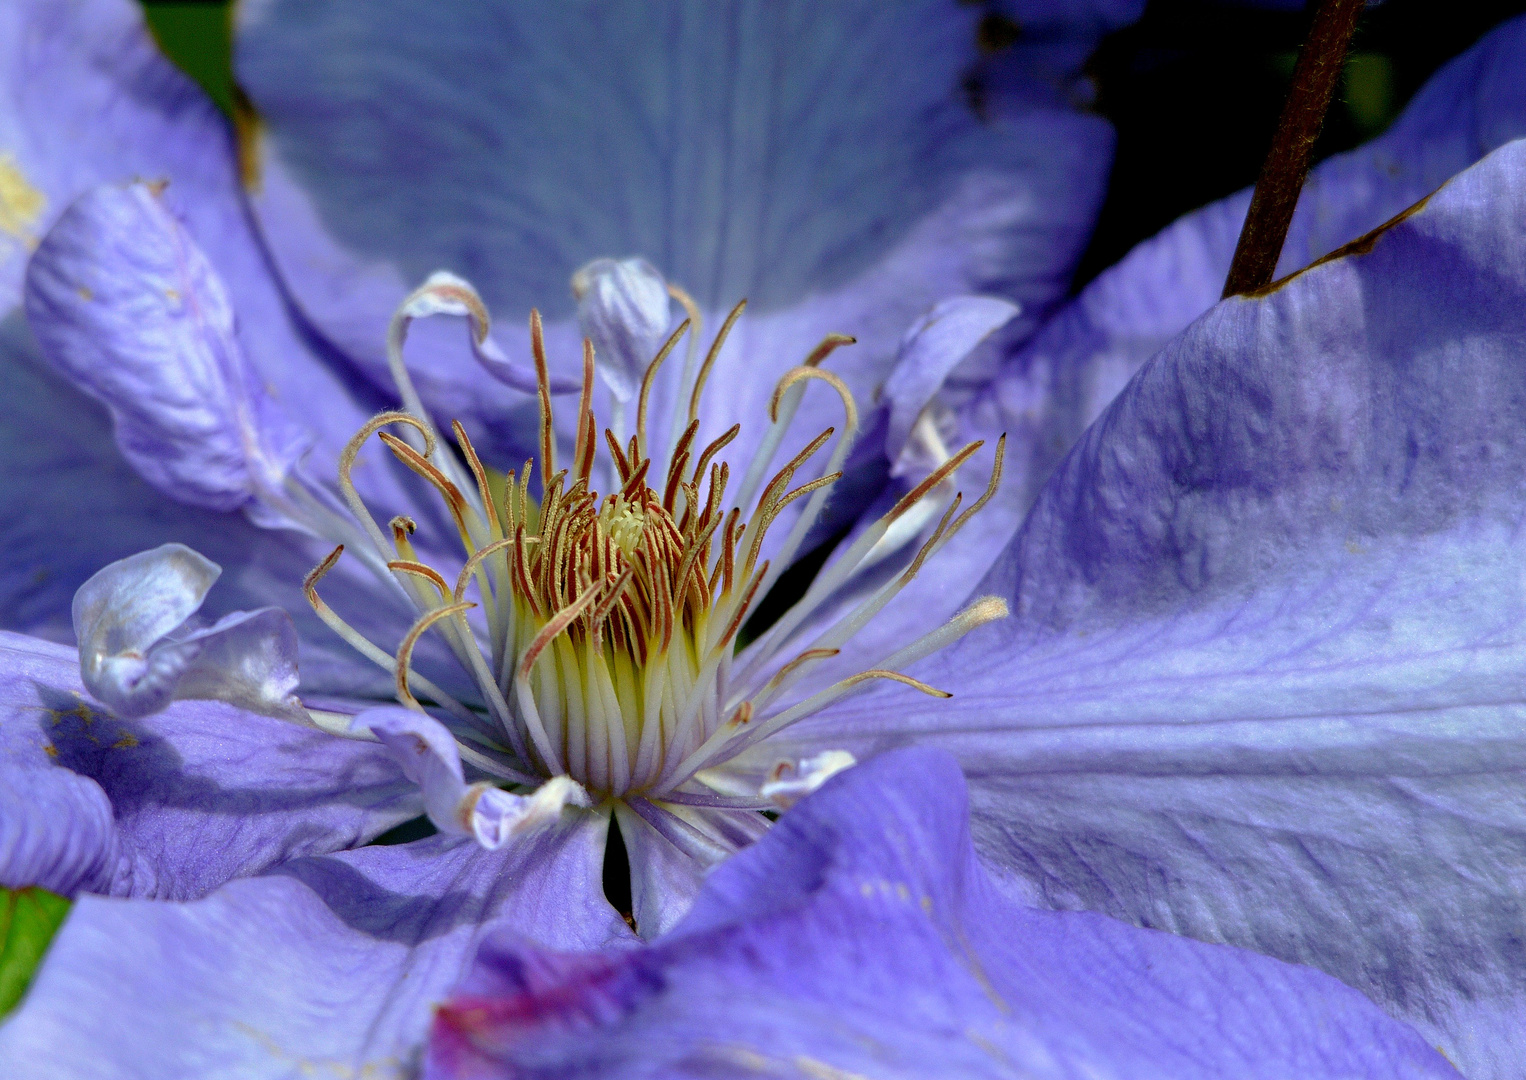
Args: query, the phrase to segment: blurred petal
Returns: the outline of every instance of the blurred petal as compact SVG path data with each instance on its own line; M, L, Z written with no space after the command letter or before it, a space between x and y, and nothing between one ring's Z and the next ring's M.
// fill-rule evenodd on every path
M46 356L76 385L108 406L120 449L140 475L176 499L217 510L234 510L279 493L291 465L306 448L299 431L276 407L254 378L234 333L234 313L227 289L200 249L145 183L103 185L82 196L57 220L28 264L26 316Z
M862 343L848 381L864 396L884 376L905 326L946 295L983 290L1013 296L1034 319L1062 293L1099 198L1111 140L1104 123L1066 108L1029 108L978 119L961 86L976 57L975 13L932 2L907 5L602 5L453 3L422 24L400 0L359 17L342 5L269 1L241 6L236 67L262 119L249 149L260 170L251 196L263 229L296 301L333 340L385 381L382 332L394 307L418 280L442 266L471 280L499 319L505 352L525 356L527 337L516 325L533 305L546 313L552 363L575 375L579 358L569 277L592 259L640 257L695 297L709 327L744 295L752 307L713 376L728 392L700 431L701 446L742 417L758 426L774 381L830 331L856 335ZM516 436L502 418L523 399L489 387L455 340L438 349L421 338L413 352L420 392L442 416L459 416L503 441Z
M112 717L83 694L76 651L0 631L0 840L0 885L38 884L69 895L79 890L177 898L200 895L228 880L295 858L358 845L419 812L418 796L380 746L340 738L216 702L176 702L160 713L133 722Z
M1314 267L1261 297L1224 301L1145 367L1066 459L982 590L1010 597L1015 615L976 634L923 672L958 695L940 706L870 693L810 722L819 746L921 736L958 749L970 773L981 848L1037 901L1094 908L1135 922L1259 950L1326 970L1412 1023L1473 1078L1515 1076L1522 1055L1526 978L1519 947L1520 888L1526 861L1526 563L1521 546L1526 437L1526 141L1516 141L1458 176L1415 212L1349 254Z
M1414 1033L1326 975L1252 954L1135 929L1095 915L1043 912L1019 907L996 894L974 857L960 769L945 755L916 750L887 755L837 778L784 818L766 837L710 874L688 919L654 947L581 957L546 952L507 932L485 941L472 972L436 1019L423 1074L433 1080L502 1076L571 1077L767 1076L998 1077L1456 1077L1455 1071Z
M490 853L459 839L438 837L399 847L378 847L288 863L270 876L231 883L205 899L187 904L82 898L61 931L21 1007L0 1030L0 1054L17 1080L112 1080L150 1076L286 1077L294 1074L405 1075L437 1004L461 977L485 928L506 926L552 948L596 948L629 936L599 891L603 820L589 815ZM91 1016L91 1038L78 1038L80 1015Z
M618 401L625 402L634 396L648 367L667 335L670 303L664 279L645 259L623 259L599 258L578 269L572 277L571 288L578 305L578 323L581 333L593 343L599 372Z

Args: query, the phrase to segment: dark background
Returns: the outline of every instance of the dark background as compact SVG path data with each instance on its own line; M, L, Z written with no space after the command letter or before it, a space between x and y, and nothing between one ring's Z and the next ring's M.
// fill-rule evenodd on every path
M1119 136L1108 196L1091 243L1080 262L1075 284L1082 285L1141 241L1187 211L1253 183L1270 139L1308 22L1307 12L1270 10L1228 0L1154 0L1138 23L1104 38L1086 68L1096 86L1095 109L1113 122ZM1501 21L1526 11L1526 0L1386 0L1368 7L1358 26L1338 94L1316 150L1316 160L1355 146L1381 132L1431 73ZM199 2L144 0L150 23L164 48L226 111L232 104L227 4L222 0Z

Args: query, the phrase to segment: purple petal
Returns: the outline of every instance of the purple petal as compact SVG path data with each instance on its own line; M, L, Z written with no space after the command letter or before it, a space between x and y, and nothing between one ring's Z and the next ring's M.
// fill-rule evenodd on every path
M151 717L130 721L113 718L83 693L76 651L0 631L0 787L8 788L4 829L0 829L0 875L19 884L41 884L60 893L82 890L178 898L198 896L228 880L304 855L324 853L360 844L419 812L418 796L380 746L340 738L220 703L178 702Z
M1027 108L978 120L958 87L976 58L972 31L977 15L938 4L654 10L639 4L590 8L462 3L421 24L402 5L358 19L340 5L270 3L242 9L236 64L262 118L256 212L297 303L338 343L384 382L383 331L395 305L426 275L443 266L471 279L501 322L500 341L510 355L526 355L526 333L513 329L533 304L546 313L553 365L575 376L579 361L569 277L591 259L641 257L696 297L712 332L731 303L748 296L754 316L719 363L701 445L742 418L754 446L773 382L830 331L856 335L862 357L842 372L864 399L888 370L905 327L945 295L991 290L1018 298L1034 320L1062 291L1100 195L1109 137L1104 124L1066 108ZM504 442L504 416L524 399L489 386L455 340L438 350L421 339L413 351L420 392L441 417L460 417ZM503 146L539 146L513 168L502 167Z
M905 447L917 418L938 392L951 372L978 344L1019 314L1017 306L997 297L960 296L941 302L908 330L894 368L884 385L883 398L890 406L889 428L884 449L888 460L896 461Z
M687 913L703 879L704 867L673 844L638 814L621 805L616 808L617 820L626 849L630 868L632 915L636 930L644 940L651 940L667 932Z
M486 941L473 970L434 1025L424 1075L433 1079L498 1076L567 1077L713 1075L932 1077L1033 1076L1224 1077L1456 1076L1445 1060L1411 1031L1326 975L1248 953L1138 930L1098 916L1026 910L999 896L976 861L969 837L963 780L946 755L916 750L890 754L837 778L782 819L765 838L709 875L689 918L654 947L578 957L548 953L504 932Z
M1251 196L1248 189L1192 213L1140 245L1094 281L1007 364L994 399L975 407L1002 414L987 421L1012 435L1012 469L1023 477L1022 505L1025 510L1067 450L1145 361L1218 301ZM1497 147L1526 132L1526 20L1506 22L1435 74L1381 138L1324 162L1310 173L1281 256L1278 273L1289 274L1379 226Z
M490 853L461 840L438 837L399 847L381 847L289 863L271 876L231 883L203 900L185 904L81 898L54 943L21 1007L0 1030L0 1054L17 1080L195 1075L286 1076L307 1066L344 1075L402 1075L424 1037L434 1007L463 973L484 930L506 926L552 948L596 948L629 936L599 891L604 819L590 816ZM93 1017L86 1033L78 1026L81 1014Z
M26 289L27 318L46 355L70 380L109 407L118 444L129 463L152 484L179 500L227 512L279 494L291 465L306 448L299 432L256 383L234 333L234 312L225 286L200 249L144 182L124 186L103 185L82 196L55 223L30 261Z
M1010 597L1014 612L921 672L958 695L940 706L870 693L812 722L817 745L859 747L852 739L935 738L960 752L972 779L979 842L1028 897L1058 907L1082 907L1323 968L1411 1022L1473 1077L1508 1077L1526 1047L1517 1018L1526 1001L1518 935L1519 866L1526 864L1526 574L1519 542L1526 463L1526 376L1519 362L1526 322L1526 141L1499 149L1360 249L1306 271L1262 297L1224 301L1147 365L1070 454L982 590Z
M308 724L309 718L293 692L298 682L296 633L290 617L278 607L229 614L210 627L190 630L186 626L222 569L185 545L169 544L111 564L90 578L76 594L72 607L75 634L80 643L82 678L91 693L125 720L160 711L173 699L220 700L254 712Z

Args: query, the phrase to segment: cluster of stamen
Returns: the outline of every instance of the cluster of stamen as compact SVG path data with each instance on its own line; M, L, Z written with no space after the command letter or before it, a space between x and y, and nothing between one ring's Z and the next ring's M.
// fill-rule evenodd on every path
M831 336L777 384L769 412L772 427L730 502L731 469L717 457L740 433L740 424L700 447L698 413L705 380L743 305L733 310L688 387L688 419L666 450L660 472L648 444L647 415L656 373L698 316L692 311L645 371L630 439L603 431L608 460L595 462L594 351L585 339L577 427L569 467L557 469L549 377L539 317L531 312L531 337L540 405L539 454L516 473L488 471L459 422L451 426L460 459L441 443L400 363L403 333L393 326L394 373L410 411L377 415L352 439L341 461L341 490L391 575L420 613L393 655L366 640L321 601L316 586L345 550L340 546L307 578L307 596L325 622L395 677L398 700L418 709L420 696L444 713L469 765L519 785L566 774L597 795L679 813L689 806L735 811L766 808L767 798L709 781L715 768L748 746L874 678L893 679L928 693L948 696L896 670L1006 611L999 601L986 599L884 661L772 715L767 707L816 665L831 658L992 495L999 475L1001 450L986 494L962 514L957 496L907 568L788 660L780 662L809 615L822 607L895 520L934 490L977 450L978 442L955 454L828 567L792 610L747 651L736 654L737 637L748 615L798 549L836 479L857 427L857 411L845 384L818 365L848 338ZM421 559L413 546L414 520L398 516L385 533L365 508L349 477L356 455L374 433L400 461L441 493L467 553L454 582ZM824 381L841 395L847 422L821 475L797 485L795 476L835 437L835 427L822 431L764 483L762 478L812 380ZM487 714L463 704L415 670L411 659L420 637L433 627L440 633L478 686ZM772 563L762 558L765 536L786 506L808 499ZM474 292L451 298L465 307L480 341L488 320ZM607 495L595 490L596 467L610 481Z

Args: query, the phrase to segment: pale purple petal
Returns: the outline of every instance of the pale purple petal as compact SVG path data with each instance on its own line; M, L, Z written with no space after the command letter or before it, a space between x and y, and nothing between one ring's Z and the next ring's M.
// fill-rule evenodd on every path
M667 932L686 914L703 880L705 866L683 852L640 816L622 805L616 807L616 817L627 852L630 872L632 915L636 930L644 940L651 940Z
M1262 297L1224 301L1148 364L1067 457L982 591L1009 597L1014 613L915 673L956 693L949 702L871 692L805 724L815 744L863 751L877 740L934 739L959 751L972 779L978 843L1027 897L1054 906L1081 907L1323 968L1411 1022L1473 1078L1513 1076L1526 1048L1518 1018L1526 1000L1519 931L1520 879L1526 853L1526 569L1521 546L1526 435L1526 141L1516 141L1472 167L1362 250L1312 268Z
M1007 363L992 399L970 406L988 415L970 417L970 431L988 424L1010 432L1013 453L1011 467L1023 480L1020 500L1025 511L1066 451L1147 359L1219 300L1250 197L1248 189L1183 217L1105 271ZM1290 274L1385 222L1493 149L1526 133L1526 20L1506 22L1436 73L1382 136L1361 147L1325 161L1311 172L1281 254L1278 273Z
M253 376L234 333L234 310L225 285L196 244L148 185L139 181L125 186L103 185L80 197L55 223L29 262L26 290L27 318L45 354L66 377L107 406L113 417L118 445L139 474L176 499L217 510L238 510L280 493L289 468L306 448L300 431L274 404Z
M253 205L293 295L319 327L386 385L382 333L395 305L427 274L444 267L474 282L495 314L506 354L528 355L523 321L531 305L547 314L552 369L575 376L581 363L569 277L591 259L641 257L699 301L709 335L732 304L746 296L752 307L715 368L700 446L742 419L744 437L730 452L734 471L760 437L772 384L830 331L855 335L861 345L837 367L864 400L888 370L905 327L945 295L983 291L1012 295L1034 320L1062 291L1099 199L1110 139L1104 123L1065 107L1002 110L981 123L961 86L976 55L973 31L979 13L942 4L684 7L457 4L420 23L405 4L357 17L340 5L264 3L241 6L236 66L264 121L255 144L262 170ZM437 347L421 337L409 353L424 401L505 448L525 435L504 420L523 398L489 385L454 338ZM664 432L682 394L665 384L655 391L655 429ZM535 147L506 167L503 147ZM829 393L820 412L841 411Z
M670 320L670 303L665 281L646 259L598 258L575 271L570 284L578 305L579 331L594 345L596 367L617 400L624 403L635 396L645 372L667 335Z
M0 787L7 791L0 837L0 875L7 884L40 884L59 892L93 891L176 898L199 896L233 877L254 873L293 858L356 846L420 812L420 800L380 745L343 739L217 702L175 702L159 714L132 721L116 718L85 694L75 650L0 631Z
M437 837L398 847L382 847L289 862L271 875L233 883L192 904L81 898L54 943L23 1004L0 1031L0 1055L15 1080L103 1080L184 1075L282 1078L310 1069L342 1075L407 1076L437 1004L464 972L484 930L505 926L551 948L592 949L628 938L628 932L598 890L605 820L589 815L490 853L460 839Z
M507 932L485 941L474 969L435 1023L423 1075L433 1080L504 1076L555 1078L711 1076L1048 1077L1456 1077L1455 1071L1419 1036L1328 976L1256 955L1135 929L1096 915L1036 911L999 897L974 857L960 769L945 755L916 750L888 755L841 775L784 817L766 837L710 874L689 917L654 947L589 956L551 953Z
M122 719L138 718L161 710L174 699L220 700L251 711L307 724L308 717L294 693L298 680L296 632L290 616L277 607L228 614L208 628L187 625L222 569L185 545L169 544L114 562L91 577L76 594L72 606L75 635L80 644L81 674L88 690Z
M891 409L884 451L888 460L895 462L903 452L917 418L936 395L951 372L981 342L1020 313L1016 305L997 297L961 296L941 302L909 328L892 371L884 384L882 398Z

